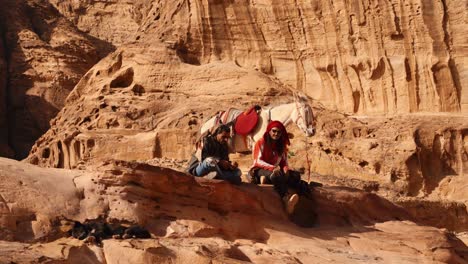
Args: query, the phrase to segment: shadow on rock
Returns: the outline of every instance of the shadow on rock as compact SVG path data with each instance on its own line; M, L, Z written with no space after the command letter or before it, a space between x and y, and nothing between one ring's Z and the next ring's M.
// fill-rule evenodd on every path
M293 213L288 217L284 210L282 201L273 189L267 186L258 186L251 184L233 185L223 181L198 178L167 168L156 167L141 163L111 160L105 163L97 169L103 172L97 180L97 184L104 185L104 189L111 190L109 199L120 201L110 204L110 211L128 210L132 207L131 212L124 212L123 215L135 215L133 221L143 226L155 235L170 237L209 237L218 236L228 240L243 238L264 242L270 238L266 228L287 232L302 237L314 237L313 227L337 226L342 227L361 227L377 223L395 220L406 220L411 219L404 209L374 194L354 189L342 187L313 187L311 198L301 197ZM359 232L359 228L351 232Z

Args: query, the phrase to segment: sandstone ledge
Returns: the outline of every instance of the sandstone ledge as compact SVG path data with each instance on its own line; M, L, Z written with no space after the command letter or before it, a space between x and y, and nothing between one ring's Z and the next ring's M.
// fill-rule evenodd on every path
M410 215L403 209L375 195L353 189L338 187L325 187L314 190L314 208L309 208L310 204L303 203L299 210L313 209L319 216L315 228L301 228L293 224L287 219L279 199L272 190L248 184L234 186L221 181L200 179L169 169L135 162L110 161L84 171L76 171L39 168L28 164L0 158L0 193L2 197L1 232L10 242L1 242L2 261L36 262L40 260L77 262L78 256L86 256L86 263L116 263L120 260L137 260L143 263L150 263L158 259L182 264L188 258L196 258L203 262L239 263L245 261L260 263L267 261L314 263L340 262L355 263L364 261L383 262L398 260L400 264L421 261L436 261L458 263L466 261L468 249L462 242L445 231L436 228L418 225L408 220ZM60 220L64 218L80 220L102 217L108 221L140 223L151 231L153 238L148 240L105 240L103 248L96 248L73 239L63 240L66 235L60 232ZM23 249L31 249L26 256ZM122 255L123 249L130 253Z

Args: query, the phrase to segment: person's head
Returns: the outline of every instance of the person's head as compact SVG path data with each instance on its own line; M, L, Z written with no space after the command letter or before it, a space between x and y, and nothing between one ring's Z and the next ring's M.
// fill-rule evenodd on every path
M267 142L273 141L279 143L281 144L279 145L285 146L290 144L288 135L286 130L283 124L279 121L271 121L268 125L266 131L264 135L265 140L267 140Z
M229 126L223 124L219 126L218 126L215 131L214 130L213 136L219 143L223 144L227 144L229 139L231 138L230 133L231 131Z

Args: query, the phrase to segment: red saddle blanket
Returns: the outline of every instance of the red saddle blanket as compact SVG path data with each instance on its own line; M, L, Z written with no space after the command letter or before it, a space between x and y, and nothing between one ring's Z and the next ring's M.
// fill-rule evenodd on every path
M242 135L246 135L250 133L256 127L258 120L258 115L253 106L252 108L242 113L238 116L236 121L234 127L236 133Z

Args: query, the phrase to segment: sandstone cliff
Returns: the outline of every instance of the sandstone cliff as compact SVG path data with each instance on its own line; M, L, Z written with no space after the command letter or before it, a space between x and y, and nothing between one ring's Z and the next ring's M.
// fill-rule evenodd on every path
M42 259L71 262L85 259L90 263L112 262L126 259L130 262L179 261L196 258L202 262L347 262L443 262L464 263L467 247L441 227L466 238L468 223L467 169L468 165L468 110L466 50L466 1L364 1L238 0L224 1L174 0L104 1L36 0L11 2L0 0L2 17L0 51L0 155L23 157L35 141L26 161L40 167L3 160L0 183L1 234L9 240L0 246L11 257L0 261L17 261L22 251L31 248L30 262ZM320 228L300 230L286 221L280 202L271 190L254 186L232 186L222 182L197 179L163 167L177 165L181 171L192 151L200 126L217 111L232 107L244 109L256 104L268 107L293 101L292 92L304 92L314 110L317 135L308 139L294 124L287 128L295 135L289 152L291 165L305 170L304 179L323 182L326 187L314 189L314 207L319 215ZM63 236L58 223L63 218L78 220L99 219L143 224L158 240L106 241L101 249L72 240L54 240ZM235 154L245 172L251 162L250 155ZM304 247L285 250L292 242L300 242ZM38 167L64 168L73 170L52 170ZM46 206L47 198L56 202ZM121 255L125 248L132 254ZM153 167L147 163L165 165Z
M467 14L466 1L423 1L419 0L403 1L396 0L388 1L300 1L294 0L278 1L274 0L262 1L220 1L180 0L172 2L162 1L138 1L131 5L123 1L77 3L73 1L54 1L55 5L82 29L94 36L122 45L124 39L154 42L158 39L177 43L179 53L187 63L204 64L216 61L232 61L244 68L257 69L266 74L274 76L282 82L319 100L327 107L351 113L366 114L391 114L425 111L434 112L468 112L468 99L466 84L466 18Z
M234 186L223 181L195 178L167 168L155 167L134 162L110 161L84 171L75 171L41 168L11 160L0 158L0 199L0 236L0 262L35 263L39 262L72 263L187 263L187 261L201 263L266 263L270 262L293 263L386 263L393 262L404 263L427 262L463 263L468 257L468 248L456 237L445 231L414 224L405 210L375 195L349 188L331 187L318 188L313 193L314 201L313 210L319 215L314 229L300 228L291 224L283 211L280 199L271 190L252 185ZM110 222L137 223L148 229L153 235L152 239L104 240L101 248L69 237L64 231L67 218L82 221L88 218ZM307 203L303 209L312 210Z
M26 157L35 140L49 128L49 122L63 106L66 97L86 71L98 61L97 50L93 45L92 39L81 32L55 9L52 5L45 1L0 1L1 8L0 13L1 18L0 29L0 68L1 72L0 81L0 132L2 136L0 147L0 155L21 159Z
M253 104L270 105L291 101L291 90L299 90L308 94L316 112L318 136L308 141L296 130L291 150L298 154L290 160L296 166L318 174L323 182L353 185L377 192L408 205L407 196L455 202L449 213L451 219L466 219L466 169L468 165L467 134L468 122L464 105L463 74L463 34L451 34L465 23L461 17L466 11L450 3L438 2L433 5L421 1L380 3L336 1L332 3L319 1L313 3L245 2L154 1L136 3L140 13L122 21L123 25L115 30L115 35L105 35L105 31L89 31L96 36L116 43L118 50L94 66L81 80L69 96L65 107L52 122L52 129L37 141L28 159L31 163L46 167L79 168L114 156L126 160L146 160L163 157L184 160L189 157L199 126L217 111L230 107L247 108ZM108 25L115 19L105 15L100 22L92 19L98 11L118 7L133 14L125 2L73 4L69 1L61 1L54 4L81 28L95 28L94 24L86 25L85 20ZM124 44L112 36L136 36ZM463 220L460 225L451 225L452 229L465 230L467 223ZM249 158L241 157L244 170L249 166ZM442 111L461 112L435 115L431 113Z

